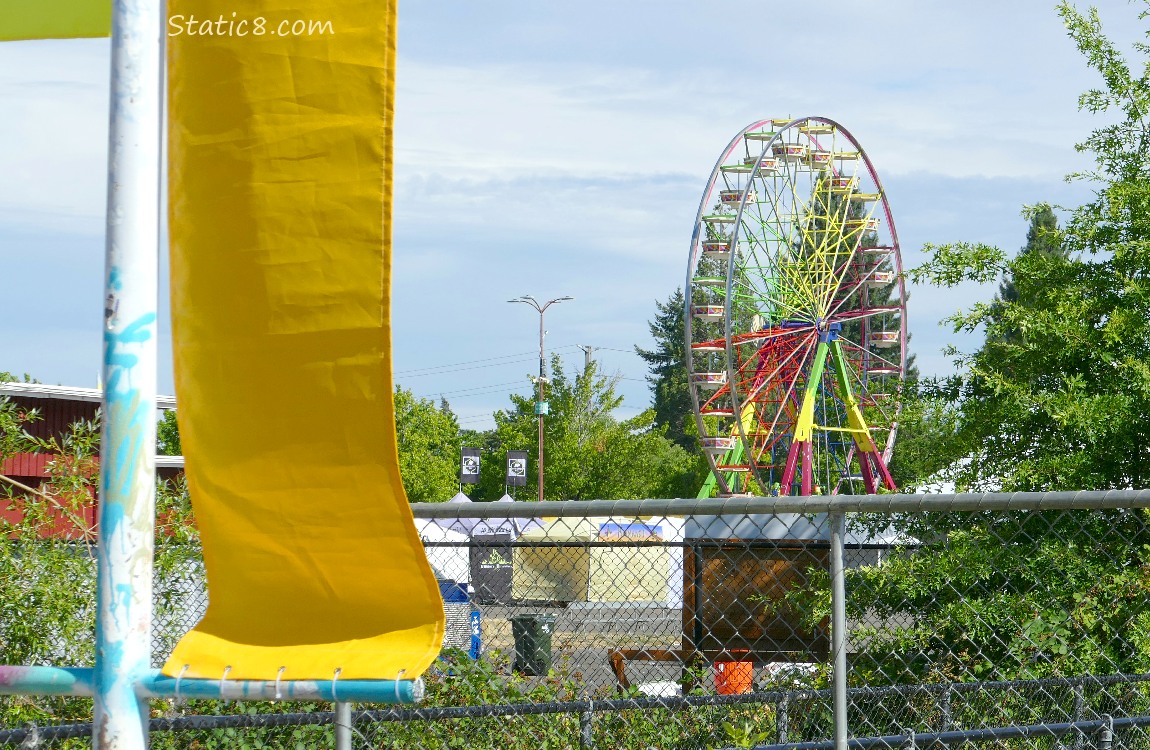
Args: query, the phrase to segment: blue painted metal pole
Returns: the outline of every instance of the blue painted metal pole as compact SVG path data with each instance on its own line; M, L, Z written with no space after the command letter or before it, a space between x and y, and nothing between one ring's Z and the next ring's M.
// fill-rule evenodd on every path
M410 680L341 680L251 681L200 679L180 679L163 675L157 670L150 670L139 682L137 690L142 697L159 698L205 698L231 700L298 700L400 704L419 702L424 697L425 688L422 679Z
M181 679L164 675L157 669L146 669L137 675L134 691L143 700L154 698L244 700L294 700L327 701L339 703L364 702L388 704L408 704L421 702L425 692L424 680L274 680L260 681L193 679ZM0 666L0 695L29 694L41 695L94 696L95 670L90 668L34 666Z
M94 670L89 668L35 666L0 666L0 695L51 695L84 696L89 697L93 695Z
M147 746L147 702L137 698L136 683L149 668L151 627L154 508L156 393L156 335L161 163L161 92L163 61L162 3L158 0L114 0L113 11L106 238L103 423L99 515L98 595L93 746L103 750L144 750Z

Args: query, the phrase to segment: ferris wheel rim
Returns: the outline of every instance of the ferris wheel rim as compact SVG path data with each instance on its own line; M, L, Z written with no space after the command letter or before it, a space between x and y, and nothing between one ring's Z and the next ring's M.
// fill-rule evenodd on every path
M692 329L693 278L697 264L696 252L703 227L703 219L707 206L707 199L726 159L740 142L746 132L770 122L770 118L753 121L743 128L734 136L720 154L713 167L699 204L695 219L690 246L690 252L686 279L684 285L684 322L685 342L691 341ZM700 435L704 435L705 429L698 394L696 388L691 381L695 373L691 348L689 344L684 349L684 358L688 380L688 390L690 394L697 428ZM719 482L726 483L720 477Z
M900 270L902 269L901 258L901 247L898 237L897 228L886 192L878 172L866 151L847 129L841 126L843 131L858 147L860 155L866 164L871 175L883 196L883 208ZM900 335L903 341L909 343L909 335L906 311L906 294L904 273L899 272L896 278L902 309L900 316ZM901 349L900 373L897 404L901 407L901 397L906 375L909 345L904 345ZM883 460L889 463L897 437L899 424L896 413L892 426L891 433L883 452Z

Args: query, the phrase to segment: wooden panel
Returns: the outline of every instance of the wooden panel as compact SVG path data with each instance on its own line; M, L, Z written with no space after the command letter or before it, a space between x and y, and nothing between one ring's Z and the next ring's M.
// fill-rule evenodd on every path
M829 549L826 543L759 540L692 540L685 551L684 570L683 644L685 649L749 651L763 657L823 659L829 650L828 633L825 622L813 631L802 627L800 613L785 599L789 591L812 585L812 572L829 570Z
M38 410L40 418L24 425L27 432L40 439L61 438L68 433L72 424L79 421L94 420L99 406L96 402L62 399L38 398L11 394L10 399L21 409ZM59 509L49 509L45 521L36 531L39 536L49 538L81 539L90 535L96 521L97 505L93 491L83 492L80 497L69 500L62 497L59 501L73 507L80 525ZM0 466L0 473L34 489L48 490L46 465L55 456L41 453L22 453L8 457ZM19 523L24 515L18 489L16 499L0 501L0 518L12 523Z

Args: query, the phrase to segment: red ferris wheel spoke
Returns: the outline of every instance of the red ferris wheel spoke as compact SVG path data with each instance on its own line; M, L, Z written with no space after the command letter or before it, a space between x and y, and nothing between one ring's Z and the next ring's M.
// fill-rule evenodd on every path
M784 437L793 437L799 406L796 390L800 379L796 376L780 379L788 384L786 390L778 401L773 403L777 403L772 420L765 433L768 437L768 441L762 445L756 453L756 457L760 457L776 445ZM806 368L815 351L816 339L811 336L795 354L801 351L802 355L800 360L794 364L794 372L798 373ZM783 423L783 429L780 429L780 420L785 412L790 420Z

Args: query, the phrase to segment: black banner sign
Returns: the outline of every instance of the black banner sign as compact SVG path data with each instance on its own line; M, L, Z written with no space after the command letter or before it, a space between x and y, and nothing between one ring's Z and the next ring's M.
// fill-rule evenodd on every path
M508 451L507 456L507 467L506 484L509 486L526 486L528 454L526 451Z
M461 459L460 484L477 484L479 481L481 459L480 458L480 449L463 447Z

